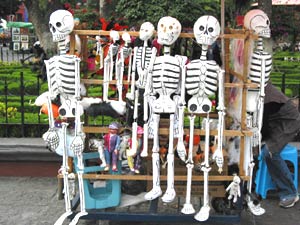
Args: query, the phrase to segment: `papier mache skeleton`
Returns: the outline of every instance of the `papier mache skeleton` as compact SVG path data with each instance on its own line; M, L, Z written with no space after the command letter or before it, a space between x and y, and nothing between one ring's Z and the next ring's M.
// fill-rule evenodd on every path
M110 30L110 37L112 40L112 42L109 47L108 53L105 58L104 61L104 68L103 87L103 101L108 101L108 94L109 86L109 82L113 80L114 69L116 66L116 60L119 49L119 44L118 42L120 38L119 33L120 32L112 30L111 32Z
M215 94L219 85L219 104L217 108L219 117L218 132L218 146L213 156L219 168L219 172L222 172L223 162L222 146L224 115L225 115L223 83L223 75L224 73L216 62L212 60L207 60L207 52L209 45L211 45L218 39L220 32L220 25L215 17L206 15L199 18L194 25L194 33L197 43L201 45L202 51L200 59L193 60L187 65L186 74L186 81L185 86L188 94L193 97L188 102L188 111L191 113L189 117L190 121L190 132L189 149L187 163L187 183L186 202L181 212L185 214L193 214L195 211L190 201L193 161L193 151L194 121L196 113L206 113L205 124L205 156L201 168L204 173L204 189L203 204L199 212L193 217L197 220L202 221L208 220L210 209L208 191L208 174L211 169L209 162L209 135L210 125L209 113L211 112L212 104L208 97Z
M62 224L67 217L72 214L70 200L68 173L69 168L68 163L68 156L76 156L78 159L77 169L78 177L81 211L75 216L71 223L72 224L76 224L80 216L86 215L83 182L82 176L84 168L82 157L82 153L84 149L84 143L85 135L82 131L82 127L81 116L83 111L80 105L80 71L79 67L80 59L73 55L66 55L66 39L73 29L74 25L74 20L72 14L66 10L57 10L50 15L49 26L54 42L58 42L59 54L45 61L47 71L48 87L49 91L48 98L49 129L43 136L43 138L51 150L55 151L63 156L63 163L60 170L63 176L64 182L64 190L65 206L66 212L56 221L55 225ZM59 97L61 104L59 108L59 114L63 121L60 127L55 126L51 104L52 101Z
M147 101L144 101L144 96L145 88L149 70L149 66L151 57L155 55L157 51L156 48L148 46L148 42L153 35L155 29L153 24L149 22L145 22L141 25L139 33L139 37L143 42L143 46L138 46L134 47L134 51L131 75L131 91L125 96L130 100L134 100L134 111L132 129L132 135L133 143L135 143L137 139L137 133L139 109L143 109L144 131L145 132L144 136L148 136L147 132L148 130L147 125L148 114L148 110ZM149 154L147 149L148 145L147 138L144 138L144 142L143 144L144 148L141 154L142 157L145 157ZM136 152L136 146L134 145L131 150L130 154L134 155ZM136 82L136 73L138 76Z
M247 96L247 103L246 107L247 115L247 127L252 130L254 134L251 139L247 138L246 141L246 154L248 154L248 175L252 178L254 164L253 159L252 148L256 146L260 149L261 147L261 133L264 105L265 87L270 79L270 75L272 67L272 55L264 50L263 39L266 38L270 38L271 33L270 28L270 21L267 15L262 11L258 9L249 11L245 16L244 21L244 27L250 30L254 31L254 33L258 35L258 40L256 41L256 45L254 51L252 52L249 76L248 76L252 83L257 84L260 88L252 89L248 89ZM256 215L260 215L264 214L265 210L258 205L254 205L253 201L251 200L250 195L252 187L252 179L249 180L247 187L249 195L247 198L247 203L249 208L252 213Z
M175 135L174 134L174 124L175 122L174 115L178 110L179 105L183 103L184 97L181 92L182 87L182 82L185 76L184 67L186 60L186 58L178 56L178 57L170 55L171 46L178 38L181 32L181 23L176 19L168 16L160 19L157 27L158 43L164 46L164 55L160 56L152 55L149 66L149 73L147 79L145 91L145 101L147 101L151 112L149 120L149 136L153 138L152 158L153 180L153 189L145 195L145 200L152 200L158 198L162 193L159 174L160 174L159 143L159 130L160 114L169 114L170 121L169 134L169 145L167 157L168 166L167 169L167 189L162 198L163 202L172 202L176 196L176 193L174 187L174 148L173 143Z

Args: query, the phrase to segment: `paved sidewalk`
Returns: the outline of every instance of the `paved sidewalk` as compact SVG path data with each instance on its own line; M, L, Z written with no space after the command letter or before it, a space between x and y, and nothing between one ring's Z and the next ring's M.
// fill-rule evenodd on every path
M5 224L32 225L52 225L64 211L64 200L58 200L58 185L56 177L0 177L0 224L7 225ZM243 210L240 223L242 225L296 225L300 223L300 201L293 208L287 209L280 208L278 205L278 200L274 191L270 191L266 199L261 202L262 206L266 209L266 213L258 217L252 215L247 210ZM60 157L48 151L42 138L0 138L0 160L3 160L2 156L9 153L11 157L15 157L14 160L18 159L21 160L22 156L28 155L41 157L45 159L49 156L60 159ZM121 222L111 221L109 225L157 225L158 223L132 222ZM102 221L81 220L77 225L95 225L106 224ZM222 223L213 223L214 224L232 224L225 221ZM176 223L183 225L190 225L190 223ZM160 223L162 225L171 225L171 223ZM212 225L212 223L202 223L203 224ZM196 224L200 224L196 220ZM66 224L71 221L66 221Z

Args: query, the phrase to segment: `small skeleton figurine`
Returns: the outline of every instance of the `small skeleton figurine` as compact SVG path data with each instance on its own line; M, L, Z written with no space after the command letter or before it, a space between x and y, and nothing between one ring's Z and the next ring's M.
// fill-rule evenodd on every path
M167 158L168 165L167 184L167 189L162 198L163 202L172 202L176 196L174 185L174 148L173 144L174 138L174 115L176 112L181 99L180 92L182 75L184 78L184 69L185 61L179 57L170 56L170 46L176 41L180 34L181 30L181 24L177 19L170 17L164 17L159 20L157 28L158 39L158 43L164 46L164 55L156 57L156 54L153 54L150 61L149 70L145 92L145 96L150 95L149 106L152 113L149 122L149 136L153 137L152 161L153 175L153 189L145 195L145 200L152 200L158 198L162 193L160 185L160 179L159 175L160 171L159 148L159 128L160 114L166 113L170 115L169 140L169 144ZM148 138L146 135L146 130L143 138Z
M110 38L112 39L112 43L111 43L109 48L108 53L104 60L104 68L103 87L103 101L108 101L108 95L109 83L113 78L114 63L116 59L117 54L119 49L119 44L118 42L120 38L119 36L119 32L117 31L112 30L111 32L110 30Z
M123 79L124 69L125 65L125 61L128 57L129 61L128 68L128 74L130 74L132 54L132 49L130 45L131 41L131 37L130 37L129 33L125 32L122 34L122 38L124 42L124 46L123 46L120 48L116 64L116 75L118 94L118 100L121 101L122 101L122 97Z
M233 199L233 203L237 202L238 197L242 196L241 195L240 184L241 180L239 176L235 174L233 178L233 180L230 184L226 189L226 192L229 192L228 200L229 200Z
M252 181L253 169L254 165L252 147L258 146L259 150L261 147L261 133L264 99L265 93L264 89L267 84L269 80L272 67L272 57L269 53L264 51L263 38L270 38L271 31L270 30L270 21L267 15L262 11L258 9L249 11L245 16L244 21L244 27L254 31L254 33L258 35L258 39L254 50L251 56L251 62L249 74L249 78L251 82L259 85L259 89L249 89L247 95L247 103L246 108L247 114L247 124L248 128L252 130L254 134L251 140L246 139L246 146L245 153L246 157L245 161L248 161L248 174L250 178L249 182L247 183L247 187L249 195L246 196L247 200L247 204L251 212L255 215L260 215L264 214L265 210L259 206L260 204L255 205L251 199L250 195L251 191L252 187Z
M134 114L133 119L134 121L132 125L132 136L133 140L136 140L137 133L137 129L138 113L139 109L144 109L143 115L145 136L147 137L148 128L147 127L148 112L147 101L144 101L144 94L147 78L148 77L150 60L152 55L156 54L156 48L148 46L148 43L154 32L154 25L149 22L145 22L141 25L139 33L139 37L143 42L143 46L136 46L134 49L133 63L132 64L131 92L127 93L126 97L130 100L135 100L134 107ZM148 145L147 138L144 138L144 149L141 155L143 157L148 156L148 151L147 149ZM132 151L136 151L135 147L134 145ZM136 72L138 76L136 82Z
M219 104L217 109L219 110L218 139L218 147L213 156L216 161L220 171L222 171L223 161L222 147L223 129L223 124L225 111L223 96L223 72L216 62L211 60L207 60L206 54L209 46L215 42L220 33L220 25L216 18L212 16L202 16L194 23L194 32L197 43L202 45L202 52L200 58L201 59L193 60L187 65L186 80L185 86L188 94L193 96L188 102L188 111L191 113L190 118L190 131L189 152L187 162L188 173L186 202L181 213L190 214L196 212L190 202L190 196L193 162L193 151L192 153L194 123L195 113L205 113L208 115L205 119L205 154L204 161L202 164L201 169L204 173L204 192L203 205L200 210L195 216L195 220L203 221L208 220L210 208L209 206L208 185L208 174L211 169L209 162L209 137L210 123L209 114L212 107L212 102L207 97L216 93L218 84L219 86Z
M61 142L63 147L63 164L61 170L64 180L65 201L66 211L56 222L55 225L62 224L67 217L72 214L70 202L70 198L68 178L68 158L71 151L78 159L77 168L81 211L74 218L70 224L76 224L80 216L86 215L83 182L83 178L82 177L84 168L82 156L82 153L84 149L84 143L85 135L82 131L82 123L80 117L83 111L80 105L80 72L79 65L80 59L73 55L66 55L66 49L65 42L68 36L72 32L74 25L74 20L72 14L66 10L57 10L51 14L49 24L50 30L52 34L54 42L58 42L58 44L60 55L51 58L45 61L47 71L48 87L49 91L48 98L49 129L43 136L44 140L52 150L56 150ZM62 105L59 108L59 116L63 119L62 128L56 128L55 126L51 104L51 101L59 97ZM72 133L72 141L67 141L67 131L69 137ZM70 128L74 125L74 129Z

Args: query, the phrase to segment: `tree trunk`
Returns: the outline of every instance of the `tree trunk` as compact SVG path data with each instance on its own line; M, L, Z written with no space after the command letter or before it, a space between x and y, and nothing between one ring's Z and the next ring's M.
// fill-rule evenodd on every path
M26 0L25 2L26 8L27 6L29 16L33 25L34 25L35 31L36 34L41 45L45 51L50 57L56 54L57 46L52 40L52 36L49 30L48 24L49 22L49 18L51 13L58 9L61 9L62 4L58 2L60 1L48 1L47 5L44 10L39 4L39 1L33 0Z

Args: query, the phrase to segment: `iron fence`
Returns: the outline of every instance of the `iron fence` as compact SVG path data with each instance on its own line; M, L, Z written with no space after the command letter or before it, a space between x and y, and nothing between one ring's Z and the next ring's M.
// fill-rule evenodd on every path
M5 62L19 62L23 63L24 62L32 57L33 57L33 54L29 51L31 50L24 50L22 49L17 51L13 51L8 48L10 47L5 47L1 46L0 49L0 61Z

